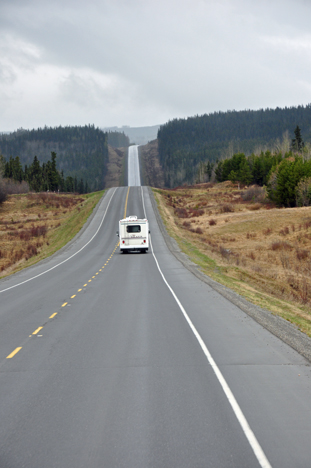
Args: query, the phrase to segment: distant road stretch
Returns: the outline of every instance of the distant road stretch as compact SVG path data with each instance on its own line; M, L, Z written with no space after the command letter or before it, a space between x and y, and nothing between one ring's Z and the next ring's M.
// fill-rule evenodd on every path
M140 171L139 167L138 150L138 145L133 145L135 146L130 146L128 149L128 186L140 186L141 184Z

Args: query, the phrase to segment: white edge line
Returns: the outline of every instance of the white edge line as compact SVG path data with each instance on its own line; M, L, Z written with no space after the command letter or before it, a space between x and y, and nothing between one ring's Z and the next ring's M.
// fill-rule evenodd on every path
M272 468L267 458L255 436L246 419L230 388L213 358L200 335L190 319L187 313L173 290L167 281L160 267L154 252L152 242L150 237L150 242L152 253L158 269L161 275L163 280L173 296L184 316L188 324L200 345L220 384L232 408L253 451L259 463L262 468ZM144 213L146 214L142 186L141 188Z
M72 258L82 251L95 237L98 233L102 225L108 210L109 206L114 195L116 190L116 187L111 196L107 206L100 224L97 230L90 240L81 248L79 250L69 257L56 265L45 271L24 281L17 284L9 287L0 291L0 294L4 292L24 284L33 280L49 272L70 260Z

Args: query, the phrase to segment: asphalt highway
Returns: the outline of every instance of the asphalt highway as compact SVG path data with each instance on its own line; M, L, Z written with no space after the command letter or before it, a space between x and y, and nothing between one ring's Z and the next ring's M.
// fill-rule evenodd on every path
M0 282L0 468L86 468L157 468L254 467L305 468L311 466L311 380L310 363L210 287L191 274L169 251L157 223L147 187L132 186L108 190L87 228L69 246L53 257ZM126 215L147 216L150 223L152 250L146 254L134 253L127 255L119 253L117 235L118 221Z
M138 151L138 145L133 145L128 148L128 186L139 186L141 185L140 174L139 162Z

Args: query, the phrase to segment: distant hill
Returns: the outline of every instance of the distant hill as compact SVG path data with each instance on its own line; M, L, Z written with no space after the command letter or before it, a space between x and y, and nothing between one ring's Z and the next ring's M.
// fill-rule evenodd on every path
M25 130L21 129L13 133L0 135L0 153L8 160L10 156L14 157L18 156L23 166L26 164L30 165L36 155L41 163L46 162L50 159L52 150L57 153L57 169L64 172L65 177L69 176L76 177L79 181L81 177L92 191L102 189L108 181L107 178L109 158L108 151L108 137L106 133L92 125L87 126L63 127L50 128L46 127L35 130ZM119 134L114 131L113 138L114 141L128 142L128 138Z
M130 143L134 143L140 145L144 145L151 141L156 139L158 130L160 127L160 125L153 125L155 126L139 127L129 127L125 126L121 127L111 127L103 128L103 131L108 132L114 132L123 133L130 139ZM119 146L124 146L123 144Z
M271 109L219 112L181 119L175 119L161 126L158 132L159 155L160 163L165 173L165 186L172 187L185 183L192 184L195 180L200 162L215 161L223 157L228 153L243 152L247 155L261 147L273 145L277 139L281 140L285 132L289 133L290 138L294 138L294 130L299 124L304 142L311 142L311 104L304 106Z

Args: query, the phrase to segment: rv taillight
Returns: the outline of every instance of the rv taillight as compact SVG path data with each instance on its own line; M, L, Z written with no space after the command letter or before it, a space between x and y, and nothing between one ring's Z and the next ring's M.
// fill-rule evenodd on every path
M144 240L144 243L146 243L146 240Z
M125 242L123 239L122 243L124 244Z

